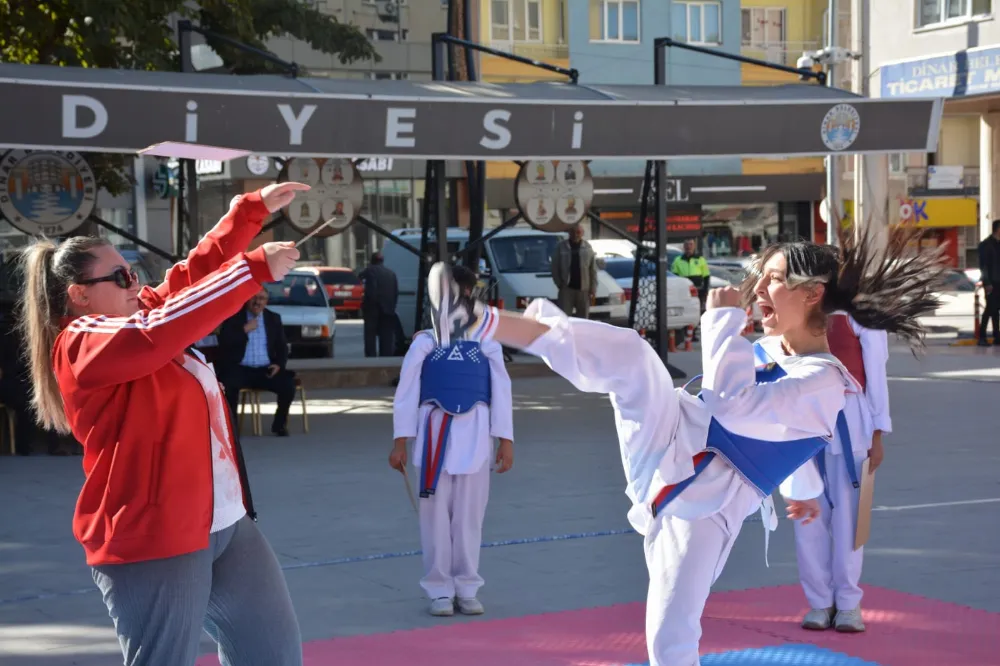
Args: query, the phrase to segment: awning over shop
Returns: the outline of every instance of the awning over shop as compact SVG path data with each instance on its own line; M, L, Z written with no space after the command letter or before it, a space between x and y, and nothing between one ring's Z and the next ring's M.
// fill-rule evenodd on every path
M551 159L671 159L716 156L757 156L823 155L831 153L934 152L942 110L940 99L868 100L844 91L806 84L760 87L592 85L553 82L513 84L362 80L195 74L0 64L0 147L132 153L165 141L189 142L277 156L391 156L400 158L496 160Z

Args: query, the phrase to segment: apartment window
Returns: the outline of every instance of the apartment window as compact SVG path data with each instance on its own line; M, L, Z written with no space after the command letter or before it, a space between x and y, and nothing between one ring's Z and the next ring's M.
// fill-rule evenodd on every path
M897 176L906 174L907 159L905 153L892 153L888 155L888 166L890 175Z
M639 42L640 5L638 0L591 0L590 8L591 26L591 39L598 41L625 42Z
M719 2L688 2L674 1L672 5L672 35L675 40L696 44L721 45L721 8Z
M541 0L491 0L490 4L491 20L491 42L496 43L525 42L542 42Z
M367 38L371 41L381 42L390 41L394 42L405 41L408 37L408 30L404 29L399 30L385 29L369 29L365 30Z
M745 8L741 10L742 16L742 45L752 47L766 47L783 45L786 39L785 26L785 8Z
M916 22L918 28L954 21L960 21L974 17L992 14L992 0L916 0Z

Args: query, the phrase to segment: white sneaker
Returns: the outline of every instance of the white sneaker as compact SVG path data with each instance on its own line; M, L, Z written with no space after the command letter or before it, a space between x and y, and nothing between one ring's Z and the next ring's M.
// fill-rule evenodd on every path
M828 629L832 626L835 610L833 607L824 609L812 609L806 614L801 625L804 629L815 630L824 630Z
M464 296L460 288L453 278L451 267L443 262L437 262L431 268L428 275L428 298L430 303L432 328L439 346L448 347L453 340L459 340L468 330L474 326L484 310L483 304L470 297Z
M472 598L458 598L457 603L459 612L465 615L480 615L484 613L484 608L480 601L474 597Z
M431 615L444 617L453 615L455 606L453 599L448 597L441 597L431 601L429 611Z
M865 628L860 607L848 610L842 610L838 611L834 620L834 626L836 631L844 633L860 633L865 631Z

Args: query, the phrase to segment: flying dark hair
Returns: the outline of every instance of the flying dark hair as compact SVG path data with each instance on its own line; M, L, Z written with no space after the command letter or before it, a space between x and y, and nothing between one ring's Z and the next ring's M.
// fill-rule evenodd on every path
M472 291L477 287L478 282L478 278L475 272L465 266L457 265L452 268L453 279L460 287Z
M920 240L922 233L914 227L896 227L862 234L842 233L838 247L802 241L777 243L767 247L750 263L741 290L746 306L755 300L755 291L764 266L775 254L782 253L787 261L786 283L792 288L810 284L824 284L825 288L820 310L825 326L825 315L838 311L846 311L864 328L895 333L915 349L923 348L926 331L918 318L932 313L942 304L936 294L943 284L947 269L943 261L943 245L929 251L915 252L910 250L911 244Z

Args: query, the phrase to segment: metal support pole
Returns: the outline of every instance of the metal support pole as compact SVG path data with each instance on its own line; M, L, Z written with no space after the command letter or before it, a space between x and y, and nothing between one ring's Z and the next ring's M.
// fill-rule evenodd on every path
M425 189L420 218L421 229L420 258L418 265L418 273L415 314L414 333L423 328L424 310L424 302L429 264L429 231L432 219L436 219L438 202L436 201L437 191L434 180L435 172L432 161L427 161L425 165Z
M197 229L198 222L197 199L197 193L198 185L195 160L183 159L179 161L179 187L178 226L176 254L184 256L188 248L187 244L193 245L194 239L198 236ZM192 23L187 20L180 20L177 25L177 37L180 54L180 68L182 73L192 73L196 72L191 59L191 43ZM185 224L187 228L187 238L191 243L185 243L184 232Z
M826 158L826 189L827 211L827 243L831 245L837 244L840 221L840 212L841 208L837 175L837 163L835 154L829 154ZM837 0L828 0L827 20L828 24L828 39L827 48L832 49L838 45L837 29L838 25L837 6ZM826 66L827 86L835 88L835 65L831 62Z
M639 219L633 275L632 297L629 308L629 326L634 328L637 305L641 284L641 268L645 248L644 242L646 222L649 212L649 201L652 184L652 176L653 164L650 160L646 162L640 201Z
M684 378L687 374L668 363L668 342L667 319L666 314L668 306L666 285L667 259L666 246L667 208L665 183L667 172L667 164L665 160L657 160L654 168L655 180L655 212L656 312L656 346L659 355L672 378ZM666 85L666 64L665 60L666 46L657 42L654 46L654 84L661 86ZM646 224L644 219L639 224Z
M437 245L437 260L450 262L447 249L448 213L442 204L446 196L446 163L442 160L434 160L433 165L435 176L434 194L437 199L436 233ZM441 33L433 33L432 38L432 72L434 81L441 81L448 80L445 69L448 61L447 52L447 42L443 40ZM457 201L450 201L449 209L457 206Z

